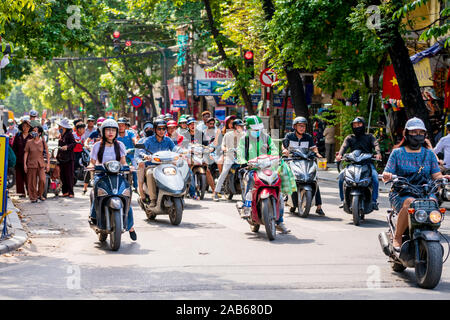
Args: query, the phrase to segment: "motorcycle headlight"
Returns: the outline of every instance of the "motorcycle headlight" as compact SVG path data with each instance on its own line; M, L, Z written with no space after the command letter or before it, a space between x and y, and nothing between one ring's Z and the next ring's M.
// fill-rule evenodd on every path
M171 175L169 176L176 175L176 169L171 167L168 167L163 169L163 173L166 175Z
M98 188L97 193L98 196L104 196L108 195L107 191L102 188Z
M111 173L118 173L120 170L121 166L119 162L117 161L110 161L105 164L105 166L106 170Z
M440 223L442 219L442 217L441 213L437 211L432 211L434 212L431 212L429 217L431 222L435 224Z
M419 210L415 212L414 216L416 221L420 223L422 223L426 222L428 216L426 211L422 210Z

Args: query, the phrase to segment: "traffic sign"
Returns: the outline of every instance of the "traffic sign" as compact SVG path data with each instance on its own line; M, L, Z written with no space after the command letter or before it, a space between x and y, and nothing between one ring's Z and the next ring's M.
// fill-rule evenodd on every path
M142 99L140 97L134 96L131 100L131 102L130 100L132 106L137 109L138 108L142 106Z
M176 108L187 108L187 100L173 100L173 107Z
M270 68L267 68L260 73L260 80L261 84L267 87L272 87L273 83L277 81L278 81L277 75L275 71L274 70Z

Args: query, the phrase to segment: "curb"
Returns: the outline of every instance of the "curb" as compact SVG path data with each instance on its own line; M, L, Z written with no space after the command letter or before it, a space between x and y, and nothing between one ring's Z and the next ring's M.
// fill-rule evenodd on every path
M19 211L14 205L10 198L8 196L8 210L13 211L8 216L7 220L9 225L12 227L12 237L6 240L0 241L0 254L4 254L18 249L28 240L28 236L21 223L17 213Z

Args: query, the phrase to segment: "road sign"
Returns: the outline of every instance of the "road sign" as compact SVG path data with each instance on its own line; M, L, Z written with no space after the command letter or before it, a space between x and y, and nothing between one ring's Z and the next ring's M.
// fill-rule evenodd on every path
M137 109L138 108L142 106L142 99L140 97L134 96L131 100L131 102L130 100L132 106Z
M187 108L187 100L173 100L173 108Z
M260 73L260 80L261 84L267 87L272 87L273 83L277 81L278 81L277 75L275 71L274 70L270 68L267 68Z

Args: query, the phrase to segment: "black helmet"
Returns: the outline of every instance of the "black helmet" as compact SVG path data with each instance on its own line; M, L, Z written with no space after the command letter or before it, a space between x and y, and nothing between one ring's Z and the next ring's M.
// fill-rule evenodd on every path
M89 115L87 119L87 121L95 121L96 119L93 115Z
M365 121L363 117L359 116L355 118L352 122L353 123L351 124L356 123L360 122L364 124L362 125L365 125Z

